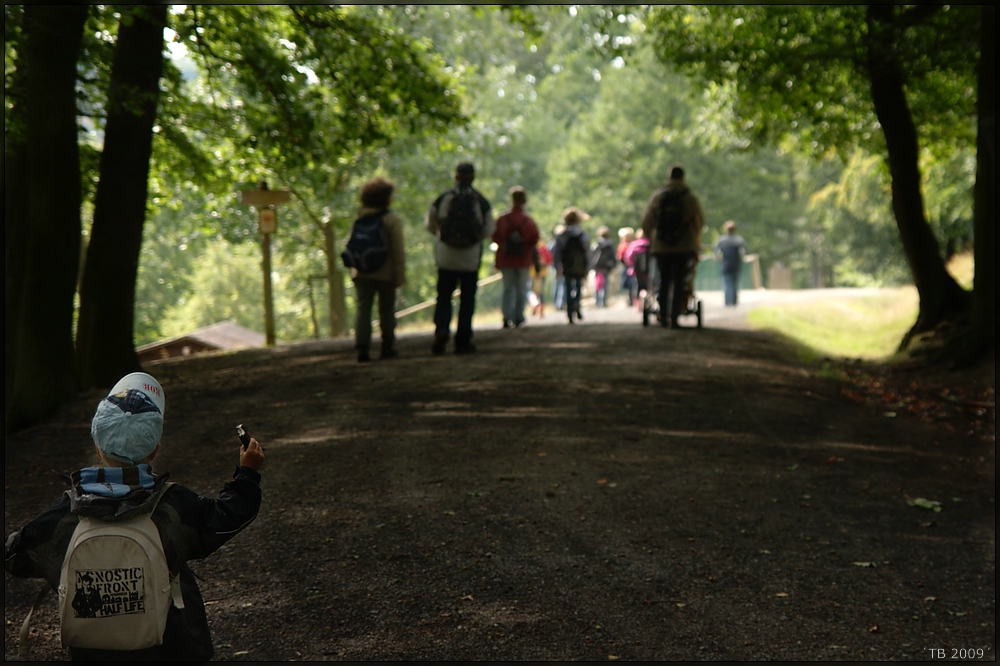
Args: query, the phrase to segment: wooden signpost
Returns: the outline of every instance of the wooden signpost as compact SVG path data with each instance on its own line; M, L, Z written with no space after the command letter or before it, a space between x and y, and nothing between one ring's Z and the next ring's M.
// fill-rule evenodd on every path
M269 190L266 181L260 181L257 189L249 190L242 190L242 205L252 205L258 212L258 227L262 237L264 288L265 329L266 346L273 346L275 342L273 304L271 276L271 254L270 243L271 235L275 233L277 228L277 204L289 202L290 198L289 190Z

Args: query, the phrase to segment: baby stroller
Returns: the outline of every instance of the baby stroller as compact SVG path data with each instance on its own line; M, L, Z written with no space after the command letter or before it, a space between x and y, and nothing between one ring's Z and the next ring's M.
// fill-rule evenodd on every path
M642 326L649 326L651 316L658 319L660 315L659 304L659 276L656 262L647 250L640 259L637 255L635 265L638 266L641 262L644 268L644 277L640 278L638 268L636 272L637 280L640 284L639 295L642 305ZM682 316L695 315L697 322L697 328L701 329L703 325L703 308L702 301L696 298L694 292L694 287L698 261L697 255L692 254L688 260L684 293L684 304L679 313Z

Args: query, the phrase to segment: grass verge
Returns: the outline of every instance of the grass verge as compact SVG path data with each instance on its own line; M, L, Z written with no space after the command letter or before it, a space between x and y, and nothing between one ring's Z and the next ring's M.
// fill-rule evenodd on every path
M824 357L859 358L869 360L886 359L894 354L903 336L916 320L918 309L918 296L915 287L902 287L882 290L875 294L824 299L806 303L772 307L754 308L747 316L753 328L775 331L803 345L803 355L811 361Z

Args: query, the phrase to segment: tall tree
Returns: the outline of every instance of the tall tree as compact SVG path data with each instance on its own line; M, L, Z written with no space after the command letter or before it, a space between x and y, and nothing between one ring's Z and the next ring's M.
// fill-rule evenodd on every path
M920 186L919 139L939 145L971 138L973 67L978 48L976 10L967 7L874 5L868 8L861 6L724 6L658 9L649 23L658 36L661 56L708 80L734 84L738 93L737 122L745 132L764 140L791 133L817 153L861 145L884 153L892 176L892 201L900 237L920 298L920 314L900 346L905 347L915 334L934 329L940 323L958 318L969 309L969 297L946 271L938 242L927 222Z
M78 380L81 387L110 384L123 375L140 368L133 337L135 284L146 211L150 157L163 63L163 35L167 14L167 5L123 6L106 102L107 117L100 163L100 178L95 197L93 222L80 291L80 305L76 344Z
M25 70L26 90L27 190L17 195L27 198L27 233L14 362L13 394L7 402L5 432L17 429L51 414L75 389L74 355L72 334L74 298L79 268L81 188L76 116L76 68L87 10L86 6L27 5L24 10L25 49L19 63Z
M4 336L5 344L4 369L4 410L6 414L12 396L15 374L21 293L23 287L29 214L28 181L28 149L26 131L26 92L27 80L25 68L16 66L17 59L24 58L25 36L23 26L23 7L16 5L5 5L5 57L12 65L9 78L5 78L5 128L4 187L5 239L4 249L5 301Z
M980 32L981 53L978 68L978 82L977 171L974 192L975 203L974 216L975 238L975 279L972 330L961 360L973 360L985 348L995 344L996 292L996 268L995 259L996 237L996 168L995 97L996 78L995 65L995 5L983 5Z
M892 203L900 236L920 299L920 311L917 322L901 343L904 349L913 335L931 330L943 321L953 320L968 311L969 297L946 270L940 246L927 220L921 188L921 174L919 162L919 137L905 89L906 78L900 53L905 51L905 31L939 8L922 6L905 10L889 5L868 5L864 41L871 98L884 135L891 178Z

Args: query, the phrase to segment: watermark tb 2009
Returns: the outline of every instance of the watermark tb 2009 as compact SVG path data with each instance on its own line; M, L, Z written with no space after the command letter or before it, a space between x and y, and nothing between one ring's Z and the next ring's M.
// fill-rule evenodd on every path
M991 648L924 648L923 651L931 660L946 660L950 659L957 660L962 660L983 659L989 656Z

